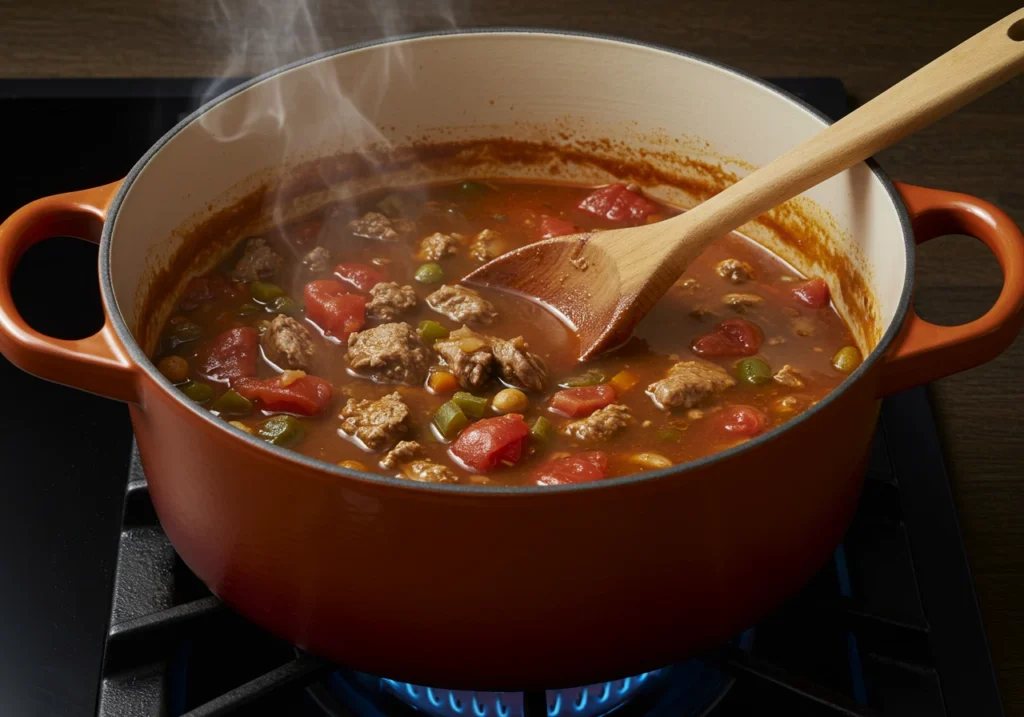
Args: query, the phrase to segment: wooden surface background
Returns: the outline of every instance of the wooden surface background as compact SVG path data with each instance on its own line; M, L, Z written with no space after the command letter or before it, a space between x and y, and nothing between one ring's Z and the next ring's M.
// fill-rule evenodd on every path
M165 0L157 4L130 0L22 1L0 0L0 76L16 77L248 75L321 50L390 34L454 27L509 25L561 28L614 34L692 51L758 75L841 77L854 101L864 101L992 21L1016 9L1021 1L799 0L640 0L444 0L357 0L300 4L267 0ZM935 383L932 389L968 551L1008 715L1024 715L1024 436L1024 340L1019 340L1006 354L986 366ZM994 202L1024 225L1024 79L1018 78L992 95L882 154L878 160L893 177L913 183L967 192ZM998 266L978 243L960 238L935 240L920 251L917 304L924 317L943 323L958 323L981 314L997 295L1002 279Z

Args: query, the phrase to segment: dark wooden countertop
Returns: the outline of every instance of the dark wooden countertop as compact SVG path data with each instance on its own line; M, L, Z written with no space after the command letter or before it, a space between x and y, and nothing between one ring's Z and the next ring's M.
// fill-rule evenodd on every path
M510 25L561 28L620 35L689 50L761 76L834 76L843 79L854 101L865 101L992 21L1018 8L1021 0L913 3L896 0L789 0L769 3L762 0L655 0L641 4L609 0L467 0L322 2L311 32L300 11L282 9L296 2L166 0L158 4L124 0L34 1L0 0L0 75L9 77L84 76L197 76L253 73L320 50L391 34L460 26ZM1024 715L1024 440L1016 423L1024 420L1024 340L1019 340L1007 353L986 366L935 383L932 389L968 552L1008 715ZM970 193L999 205L1024 225L1024 79L1020 78L966 109L881 155L878 160L893 177L909 182ZM956 324L982 314L998 293L1002 278L994 259L977 243L962 238L933 241L920 252L917 306L926 319ZM247 47L233 59L228 48Z

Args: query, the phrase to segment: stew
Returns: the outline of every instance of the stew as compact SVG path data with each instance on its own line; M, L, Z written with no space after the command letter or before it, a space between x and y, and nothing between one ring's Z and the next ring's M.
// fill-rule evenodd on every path
M684 463L761 435L814 405L860 364L861 356L822 279L805 277L755 243L737 234L723 237L699 258L644 320L626 345L584 365L576 362L576 342L571 332L543 308L521 298L466 289L457 282L470 270L508 250L550 236L661 220L678 212L647 197L636 187L617 184L593 188L557 184L470 181L383 193L326 208L317 215L243 242L218 270L191 280L162 334L157 368L187 396L243 431L310 456L351 468L426 482L536 485L581 483Z

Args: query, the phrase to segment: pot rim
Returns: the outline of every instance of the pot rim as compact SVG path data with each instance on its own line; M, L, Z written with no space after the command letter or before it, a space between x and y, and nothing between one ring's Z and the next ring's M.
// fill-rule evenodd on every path
M858 368L818 403L781 426L731 448L671 467L588 483L553 486L499 486L422 483L375 473L350 470L268 443L232 427L186 397L160 373L132 335L116 300L111 277L110 258L113 231L119 211L134 182L156 154L183 129L214 107L257 84L290 70L328 58L372 47L423 39L468 35L544 35L553 38L565 37L619 44L667 53L726 72L782 97L792 105L820 122L823 128L833 124L832 120L796 96L764 80L721 63L682 50L606 34L527 27L501 28L482 27L406 34L359 43L316 54L273 69L236 86L207 102L179 122L156 142L138 161L124 179L110 206L101 234L99 264L101 294L116 334L130 357L161 389L189 411L216 429L225 431L257 448L315 471L325 472L335 478L352 479L409 490L481 498L485 496L548 496L574 492L614 489L627 484L664 479L697 470L715 462L724 461L776 439L783 433L813 419L841 394L850 389L880 361L902 328L910 307L915 271L915 243L909 214L894 184L873 158L864 162L885 189L897 212L904 240L906 271L899 301L892 320L875 347Z

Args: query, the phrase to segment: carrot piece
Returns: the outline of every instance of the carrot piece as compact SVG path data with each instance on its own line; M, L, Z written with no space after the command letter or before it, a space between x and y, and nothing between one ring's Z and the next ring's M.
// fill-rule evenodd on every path
M639 378L634 374L626 369L616 374L609 380L609 384L615 389L617 395L620 395L633 387L639 382Z
M437 394L454 392L458 387L458 381L455 376L451 373L443 371L438 371L431 374L428 380L428 385L431 391Z

